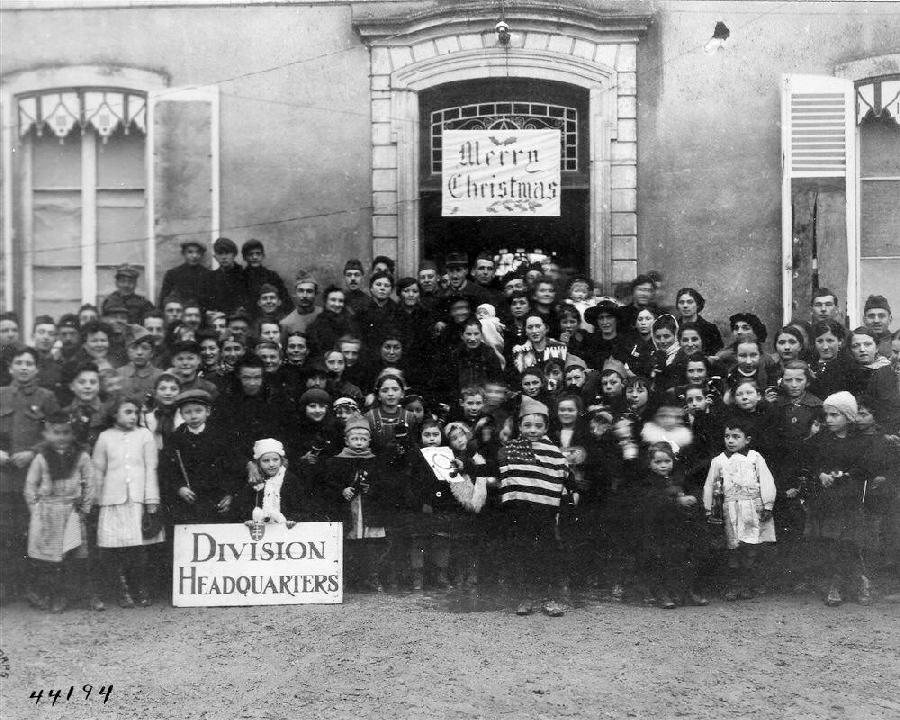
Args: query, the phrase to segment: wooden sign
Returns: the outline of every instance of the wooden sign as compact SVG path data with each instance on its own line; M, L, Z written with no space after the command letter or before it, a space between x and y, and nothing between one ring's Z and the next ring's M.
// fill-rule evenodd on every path
M560 172L561 132L557 129L539 130L444 130L442 138L442 216L559 216L561 191Z
M290 528L280 523L234 523L230 524L176 525L174 531L173 605L177 607L334 603L342 603L342 523L298 523Z

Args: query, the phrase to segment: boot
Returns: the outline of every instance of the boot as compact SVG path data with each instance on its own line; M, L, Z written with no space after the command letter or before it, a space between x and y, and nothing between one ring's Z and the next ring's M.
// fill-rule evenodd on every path
M825 602L826 606L835 607L842 604L843 600L838 586L834 584L830 586Z
M101 612L106 610L106 606L105 604L98 594L94 593L90 597L88 603L89 609L96 612Z
M550 617L561 617L564 613L564 609L562 605L555 600L551 599L542 602L541 609L543 613Z
M29 574L25 592L23 596L27 603L36 609L45 611L49 609L50 605L48 574L51 571L35 563L33 567L29 568Z
M694 590L689 590L686 594L686 601L695 606L706 606L709 604L709 600L701 593Z
M446 568L439 568L434 581L435 585L440 589L451 589L451 583L448 577L447 573Z
M131 594L125 574L124 573L119 575L120 596L119 601L119 606L125 609L133 609L135 606L135 602Z
M862 605L869 606L873 600L871 592L871 583L866 575L860 575L860 588L858 596L858 602Z
M661 589L657 594L657 601L660 608L668 610L676 608L676 604L666 589Z
M52 599L50 605L50 612L56 614L62 613L66 608L67 604L67 600L64 588L65 586L64 582L63 567L53 568L50 577L50 592L49 594Z

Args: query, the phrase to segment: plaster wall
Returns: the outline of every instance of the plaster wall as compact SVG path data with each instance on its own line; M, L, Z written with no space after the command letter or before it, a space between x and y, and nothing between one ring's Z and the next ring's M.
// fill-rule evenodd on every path
M239 243L254 236L264 242L271 261L287 281L301 265L321 275L323 281L337 277L345 259L356 254L366 261L370 256L370 171L369 54L352 30L349 5L163 8L98 10L85 9L5 12L0 27L4 74L50 66L102 63L148 68L168 75L171 87L220 83L221 233ZM158 266L161 270L179 262L177 241L171 241L158 248Z
M721 323L733 312L756 309L772 332L780 325L781 287L780 185L781 181L780 73L833 74L836 64L896 51L900 45L900 3L870 3L668 2L655 5L656 17L647 37L638 47L638 265L641 270L658 269L665 273L668 298L685 285L697 287L709 302L706 316ZM701 50L719 19L732 31L722 50L711 56ZM821 284L837 283L824 276Z

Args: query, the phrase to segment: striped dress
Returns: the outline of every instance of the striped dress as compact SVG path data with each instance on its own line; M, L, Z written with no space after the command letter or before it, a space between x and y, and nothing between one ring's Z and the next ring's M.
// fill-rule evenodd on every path
M505 506L518 505L546 507L548 511L555 511L559 508L569 474L567 462L561 450L546 437L538 441L529 441L523 438L511 441L504 447L505 456L500 463L500 485L501 503Z

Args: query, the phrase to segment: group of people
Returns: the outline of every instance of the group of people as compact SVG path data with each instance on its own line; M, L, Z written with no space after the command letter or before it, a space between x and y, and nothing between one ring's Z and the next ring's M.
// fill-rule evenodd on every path
M256 239L238 247L223 237L214 242L215 270L205 267L206 246L192 241L182 244L183 264L166 272L157 304L135 293L140 271L126 264L115 269L115 289L99 307L88 305L57 319L41 315L26 329L11 312L0 316L0 509L4 596L20 595L37 607L60 613L79 592L99 611L114 590L122 607L150 604L170 584L172 527L178 523L343 521L346 584L360 590L498 587L515 600L517 613L561 615L572 594L600 590L616 601L634 599L670 609L682 604L707 605L710 590L731 601L775 589L818 588L828 605L873 601L872 577L885 568L897 574L900 545L900 344L885 297L869 296L860 327L842 320L837 296L825 288L814 291L809 313L769 335L758 315L742 311L729 316L727 343L715 322L704 319L705 298L693 287L664 298L659 274L639 275L629 285L627 298L608 297L585 275L564 276L553 263L523 262L498 278L494 255L450 253L441 264L423 260L416 277L396 277L393 259L377 256L367 271L359 259L346 261L342 284L322 287L309 272L297 272L291 295Z

